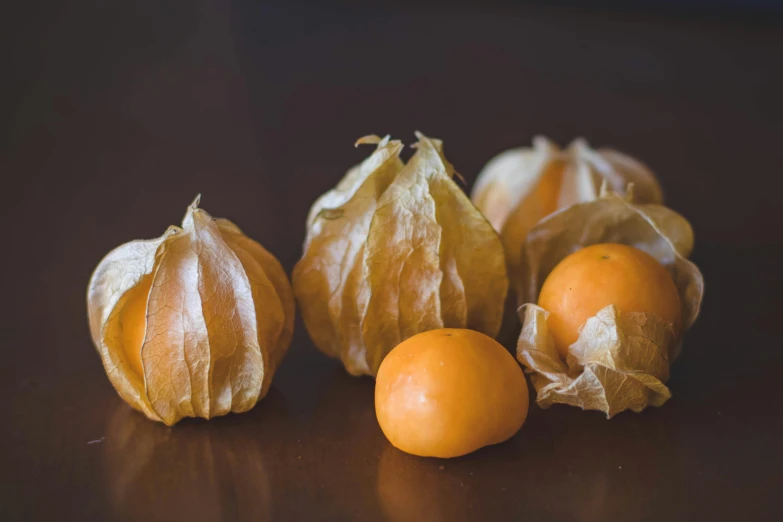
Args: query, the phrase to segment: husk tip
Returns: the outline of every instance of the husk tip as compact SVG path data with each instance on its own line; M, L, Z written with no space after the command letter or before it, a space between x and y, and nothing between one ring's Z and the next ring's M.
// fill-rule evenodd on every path
M634 198L635 183L629 183L626 188L625 197L625 199L629 202L633 202Z
M609 190L607 179L603 177L601 184L601 186L599 190L599 198L604 198L610 195L611 193L610 188Z
M573 140L570 146L571 147L578 151L590 149L589 143L586 138L582 137L578 137Z
M390 139L390 135L386 135L382 140L378 135L370 134L360 138L355 142L354 147L357 147L364 144L379 145L386 142Z
M551 141L550 139L543 135L538 134L533 136L532 142L535 148L545 148L553 143Z

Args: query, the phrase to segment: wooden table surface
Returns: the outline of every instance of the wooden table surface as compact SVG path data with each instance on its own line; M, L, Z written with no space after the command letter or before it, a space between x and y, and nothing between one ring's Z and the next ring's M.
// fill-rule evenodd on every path
M396 9L358 4L339 7L257 7L253 2L180 1L171 3L25 4L4 20L0 110L0 172L3 178L0 397L0 520L165 520L444 521L467 520L596 521L782 520L781 311L781 197L783 177L783 22L776 16L682 15L675 12L613 12L500 5L488 8L421 6ZM84 293L90 273L105 252L130 239L155 237L179 220L197 192L209 213L230 218L277 255L289 273L301 253L306 212L313 201L368 152L352 147L355 139L367 133L390 133L411 143L415 129L444 139L447 156L470 184L487 159L506 148L528 144L539 132L563 143L579 135L643 158L659 175L670 205L690 219L698 236L694 257L708 284L702 315L688 335L670 382L674 397L665 407L612 418L568 407L533 408L524 428L509 442L454 460L422 459L403 454L387 444L374 418L372 379L350 377L338 363L315 351L299 319L293 343L268 396L252 411L207 422L188 420L169 430L130 410L112 389L88 335Z

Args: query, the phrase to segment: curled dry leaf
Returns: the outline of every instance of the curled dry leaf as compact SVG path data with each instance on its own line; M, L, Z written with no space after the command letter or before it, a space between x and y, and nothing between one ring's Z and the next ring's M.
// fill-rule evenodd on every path
M615 191L622 193L629 182L635 185L637 203L662 203L662 193L656 178L648 168L636 159L611 149L591 149L585 140L579 138L562 150L544 137L534 137L532 148L518 148L505 151L491 160L478 176L471 198L500 234L505 248L512 285L517 292L522 281L519 276L523 263L521 251L528 232L545 216L576 203L591 201L598 197L601 185L605 182Z
M319 349L330 356L339 357L350 373L375 375L385 355L402 341L418 333L442 327L469 328L494 336L499 329L508 285L502 245L496 232L452 179L456 172L443 156L441 142L418 134L417 151L406 165L398 158L403 146L399 141L369 136L357 142L378 144L375 152L347 174L337 187L317 200L310 211L303 257L294 269L293 286L308 332Z
M208 418L251 409L266 393L274 373L288 348L293 331L294 305L292 291L285 273L277 260L259 244L244 235L236 225L225 219L214 219L199 207L197 198L187 211L181 228L172 226L159 239L128 242L110 252L96 268L89 283L87 299L91 334L111 382L125 401L151 419L172 425L187 416Z
M629 194L624 197L605 189L598 200L579 204L547 217L531 230L524 246L525 269L522 273L522 295L526 303L519 309L523 327L517 346L517 357L531 375L531 381L537 392L537 403L543 407L558 403L603 411L608 418L625 409L640 411L649 405L660 406L672 395L665 384L669 376L669 367L678 354L680 341L672 325L650 314L622 312L610 305L586 321L576 342L570 346L566 362L560 358L547 327L547 311L534 304L545 278L564 257L585 246L601 243L620 243L633 246L655 257L671 274L681 299L683 331L691 326L698 315L704 289L703 277L697 267L686 258L693 246L693 235L690 225L682 216L662 206L631 203L633 191L629 186Z

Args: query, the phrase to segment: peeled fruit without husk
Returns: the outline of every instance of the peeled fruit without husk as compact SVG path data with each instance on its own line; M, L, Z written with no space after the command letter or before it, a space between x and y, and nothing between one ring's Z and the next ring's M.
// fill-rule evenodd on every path
M184 416L210 418L232 412L248 411L268 390L273 376L287 350L293 332L294 302L291 287L279 262L259 244L244 235L236 225L225 219L214 219L198 206L198 197L187 211L181 228L171 226L161 238L128 242L110 252L96 268L89 283L87 299L91 334L110 380L124 400L151 419L173 425Z
M603 182L616 192L623 193L629 183L634 183L636 203L662 203L662 192L654 174L644 165L632 157L611 149L592 149L584 139L578 139L562 150L544 137L534 137L532 148L516 148L503 152L489 161L477 178L471 197L477 208L483 212L501 236L506 253L512 286L516 291L522 282L519 275L524 261L521 256L521 250L529 231L545 216L576 203L597 199Z
M528 390L522 370L506 349L492 338L473 330L448 328L430 331L413 336L392 350L384 360L377 374L375 397L376 415L386 437L398 449L415 455L446 458L464 455L485 446L500 443L512 437L524 423L528 410Z
M452 179L456 172L443 155L441 142L418 134L417 153L405 164L398 158L403 146L399 141L369 135L358 142L377 144L377 149L360 165L351 170L337 186L316 201L309 214L303 256L293 271L293 287L308 331L315 345L326 354L340 359L349 373L375 375L384 357L401 342L420 332L446 327L469 328L494 336L500 328L508 284L502 244L497 233Z
M630 246L612 243L606 243L588 246L566 257L554 268L545 281L539 296L538 305L550 313L547 320L549 331L561 356L565 359L570 345L577 341L580 327L590 318L609 305L615 305L620 312L634 312L654 315L673 326L676 335L680 328L682 309L677 289L670 275L660 263L647 253Z

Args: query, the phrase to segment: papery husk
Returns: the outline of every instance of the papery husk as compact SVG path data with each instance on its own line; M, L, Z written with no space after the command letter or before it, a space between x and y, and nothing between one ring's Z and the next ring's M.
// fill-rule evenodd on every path
M661 203L663 199L661 188L651 170L634 158L611 149L592 149L584 139L575 140L563 150L543 136L538 136L533 139L533 148L516 148L503 152L488 162L477 178L471 197L477 208L482 211L501 236L505 248L512 287L518 292L522 283L520 275L523 263L520 253L529 231L548 214L578 203L596 200L603 182L616 192L622 194L629 183L634 183L637 203Z
M89 283L87 299L91 334L110 380L124 400L151 419L172 425L184 417L212 417L249 410L266 394L273 376L289 345L292 336L295 307L291 288L285 273L277 260L259 244L243 234L237 226L225 219L214 219L198 206L198 196L187 211L181 228L172 226L160 238L128 242L110 252L96 268ZM122 323L123 309L135 297L134 290L147 291L143 325ZM128 337L122 330L142 327L142 346L125 346ZM128 355L137 349L140 354L140 372Z
M398 158L403 146L399 141L369 135L357 143L376 143L378 148L361 165L351 170L336 188L317 200L310 212L303 257L293 271L293 286L308 332L318 348L328 355L340 358L349 373L375 375L385 355L402 341L420 332L444 327L471 328L494 337L500 326L508 283L502 245L496 232L452 179L456 172L443 156L441 142L418 133L417 151L406 165Z
M534 304L545 278L561 260L578 249L597 243L619 243L633 246L655 257L672 275L682 303L682 331L688 330L698 316L704 289L703 277L697 267L685 258L693 248L693 230L682 216L663 206L632 203L634 188L624 197L604 188L598 200L576 205L547 217L530 231L522 253L526 261L521 291L526 303L519 308L523 327L517 346L517 358L525 367L537 392L537 403L545 408L556 402L604 412L609 418L623 410L641 411L648 406L660 406L672 396L665 384L669 377L669 367L679 353L681 337L675 333L673 325L650 314L621 312L611 305L603 309L585 323L576 342L570 346L566 362L558 354L545 322L549 312Z

